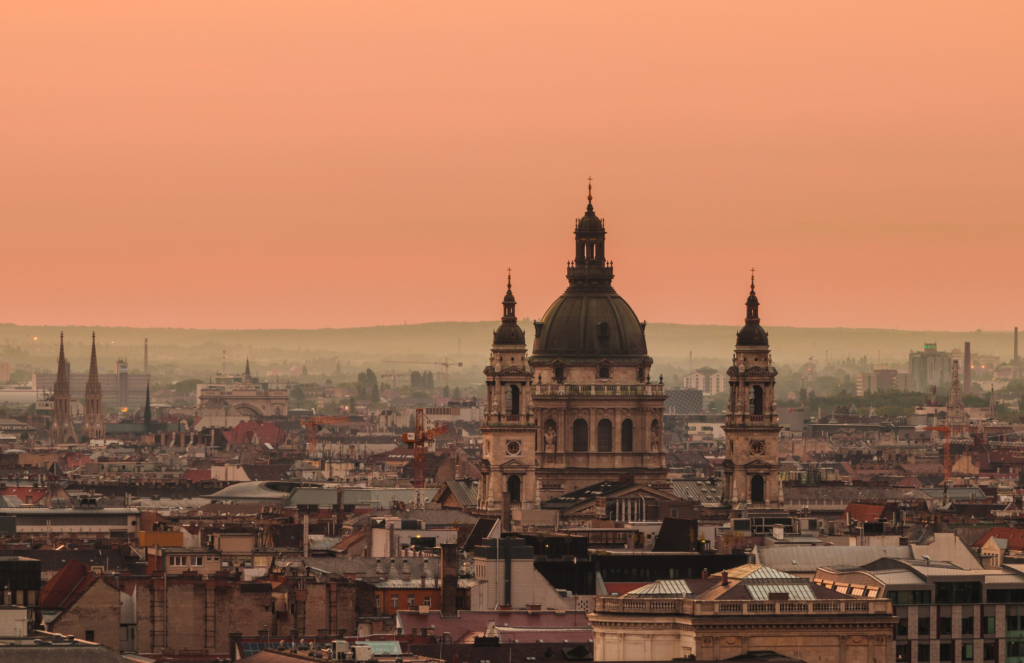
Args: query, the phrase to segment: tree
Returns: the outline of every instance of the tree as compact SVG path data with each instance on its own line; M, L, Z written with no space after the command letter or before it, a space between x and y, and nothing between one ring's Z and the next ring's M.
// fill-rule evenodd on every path
M434 390L434 377L432 371L428 371L426 374L426 381L425 388L429 391Z
M374 383L371 390L370 399L371 403L380 403L380 398L378 384Z
M290 393L291 398L297 401L305 400L305 395L304 391L300 385L295 385L297 386L293 387Z
M302 370L302 374L303 376L307 376L308 374L308 370L306 365L303 365Z
M443 395L446 399L450 396L449 387L446 385L443 389Z
M453 391L452 396L456 400L460 399L460 390L458 386L456 386Z
M349 402L349 409L350 413L355 413L356 407L356 401L355 397L350 397Z

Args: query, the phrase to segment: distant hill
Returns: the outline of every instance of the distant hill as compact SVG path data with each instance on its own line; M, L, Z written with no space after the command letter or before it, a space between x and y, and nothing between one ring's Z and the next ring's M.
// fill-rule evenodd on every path
M273 362L300 362L333 357L354 364L378 364L384 360L452 360L477 365L485 363L495 322L450 322L340 329L293 330L285 329L249 330L216 330L161 328L92 327L38 327L0 324L0 355L7 355L12 363L23 361L48 365L55 355L60 332L64 330L68 354L73 363L87 360L91 332L96 331L102 360L126 356L132 368L141 368L143 339L149 338L150 364L170 363L219 367L223 350L228 352L229 370L238 370L248 355L257 366ZM813 356L816 362L824 362L826 350L832 358L868 356L870 362L906 362L909 351L921 349L925 342L938 342L940 351L962 346L964 341L971 341L973 353L997 355L1004 361L1012 359L1013 343L1012 332L939 332L874 329L769 327L769 337L777 363L801 363ZM732 326L649 323L647 329L649 350L657 362L687 367L691 351L695 362L726 361L730 358L737 328ZM532 344L533 324L524 319L528 342Z

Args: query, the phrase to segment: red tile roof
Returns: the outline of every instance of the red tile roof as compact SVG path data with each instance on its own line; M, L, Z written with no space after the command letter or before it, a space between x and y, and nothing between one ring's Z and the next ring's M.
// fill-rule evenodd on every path
M993 527L974 543L972 547L979 548L986 543L992 537L1007 540L1007 549L1019 551L1024 550L1024 529L1018 529L1006 527Z
M39 605L41 609L54 610L67 608L95 582L97 576L93 574L79 561L72 559L46 583L40 591Z
M190 482L195 483L208 481L212 481L212 470L207 469L203 470L194 468L190 468L182 475L181 480L183 482Z
M0 490L0 494L8 496L16 496L25 504L34 504L47 495L47 490L44 488L20 487L7 487Z
M874 522L883 516L885 509L885 505L849 503L843 515L848 514L852 521L867 522Z
M267 422L250 422L241 422L230 430L222 432L228 445L243 444L253 444L257 442L264 444L269 444L276 447L284 442L286 438L285 431L273 423Z

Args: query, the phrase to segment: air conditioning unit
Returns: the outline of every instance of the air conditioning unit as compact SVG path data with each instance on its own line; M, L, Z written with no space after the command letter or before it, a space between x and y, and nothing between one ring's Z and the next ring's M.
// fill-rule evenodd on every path
M332 642L331 651L331 658L334 660L343 660L349 652L350 646L348 642L344 640L336 640Z
M372 657L372 648L367 645L357 645L352 648L354 656L354 660L357 662L362 662L369 661Z

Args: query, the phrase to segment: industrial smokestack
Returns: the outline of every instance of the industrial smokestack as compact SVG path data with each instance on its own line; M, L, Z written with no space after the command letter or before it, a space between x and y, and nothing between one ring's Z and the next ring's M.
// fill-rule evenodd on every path
M963 393L968 394L971 392L971 370L972 366L971 355L971 346L968 340L964 345L964 360L963 383Z

